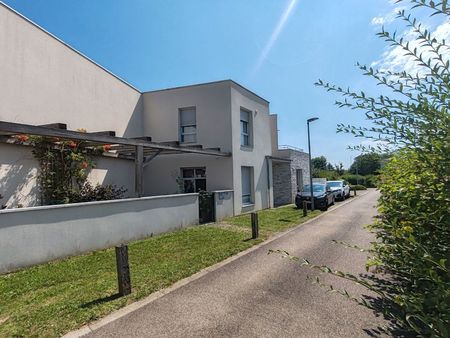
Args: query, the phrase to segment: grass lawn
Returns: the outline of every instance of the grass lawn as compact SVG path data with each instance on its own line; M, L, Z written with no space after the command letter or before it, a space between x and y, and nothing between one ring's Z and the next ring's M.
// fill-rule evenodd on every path
M259 230L260 236L265 239L278 232L284 231L296 225L303 223L308 220L315 217L321 213L318 209L313 212L309 211L307 216L303 218L303 212L294 205L285 206L272 209L263 210L258 212ZM224 220L225 223L236 226L248 229L251 231L251 223L249 215L241 215L239 216L231 217Z
M246 215L229 218L224 222L232 226L215 225L199 226L135 242L129 245L129 255L133 293L125 297L117 297L117 282L114 249L104 250L26 269L0 277L0 337L21 336L33 336L48 337L59 336L152 293L250 247L273 234L303 222L315 216L321 212L309 213L307 217L302 217L302 211L288 206L259 212L260 233L261 239L249 240L250 216Z

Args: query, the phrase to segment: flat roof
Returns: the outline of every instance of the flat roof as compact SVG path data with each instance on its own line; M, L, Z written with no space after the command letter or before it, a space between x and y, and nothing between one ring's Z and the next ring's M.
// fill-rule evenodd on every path
M147 91L143 92L143 94L148 93L152 93L157 92L174 90L188 88L202 86L217 84L222 83L226 83L228 82L236 86L253 95L267 103L271 103L270 102L242 85L231 79L227 79L223 80L220 80L202 83L201 83L171 87L166 88Z

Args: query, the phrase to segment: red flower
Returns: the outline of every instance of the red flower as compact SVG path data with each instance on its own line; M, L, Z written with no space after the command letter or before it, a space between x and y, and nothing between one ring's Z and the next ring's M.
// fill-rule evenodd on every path
M75 142L71 141L67 144L68 146L68 147L73 149L77 147L77 144Z
M29 137L28 135L18 135L17 138L19 141L24 142L28 141Z
M107 145L103 145L103 151L106 151L104 152L109 151L110 151L112 147L110 144L105 144Z
M80 163L80 168L82 169L86 169L88 167L88 163L85 161L84 161Z

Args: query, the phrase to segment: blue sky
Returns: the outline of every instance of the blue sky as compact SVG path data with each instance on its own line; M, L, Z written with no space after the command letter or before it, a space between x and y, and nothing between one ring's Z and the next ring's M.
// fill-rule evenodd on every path
M347 150L348 145L360 144L360 140L348 135L336 134L336 123L367 124L361 112L340 110L333 105L334 97L313 84L319 78L341 85L371 91L377 90L372 81L361 75L355 66L356 62L391 66L397 62L395 51L387 48L384 42L375 36L382 23L389 26L399 5L387 0L327 0L321 1L299 0L97 0L5 0L7 4L142 91L199 83L231 78L270 101L272 112L278 114L280 143L307 149L306 119L313 116L321 118L312 127L313 156L324 155L332 163L343 162L346 167L357 153ZM443 35L448 34L448 25L443 26Z

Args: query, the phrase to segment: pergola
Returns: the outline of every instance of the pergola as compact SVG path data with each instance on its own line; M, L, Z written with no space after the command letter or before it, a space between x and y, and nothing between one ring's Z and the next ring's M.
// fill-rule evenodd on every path
M2 121L0 119L0 142L7 143L14 143L12 137L16 135L25 134L58 138L66 140L72 140L83 141L85 147L94 147L106 145L111 145L111 152L104 152L103 156L133 160L135 164L135 192L137 197L143 196L143 171L145 166L158 155L181 154L199 154L220 157L230 157L231 153L221 151L220 148L204 148L200 145L182 145L178 141L166 142L153 142L149 136L130 138L115 136L115 131L80 132L80 131L67 130L67 125L63 123L56 123L41 125L32 125Z

